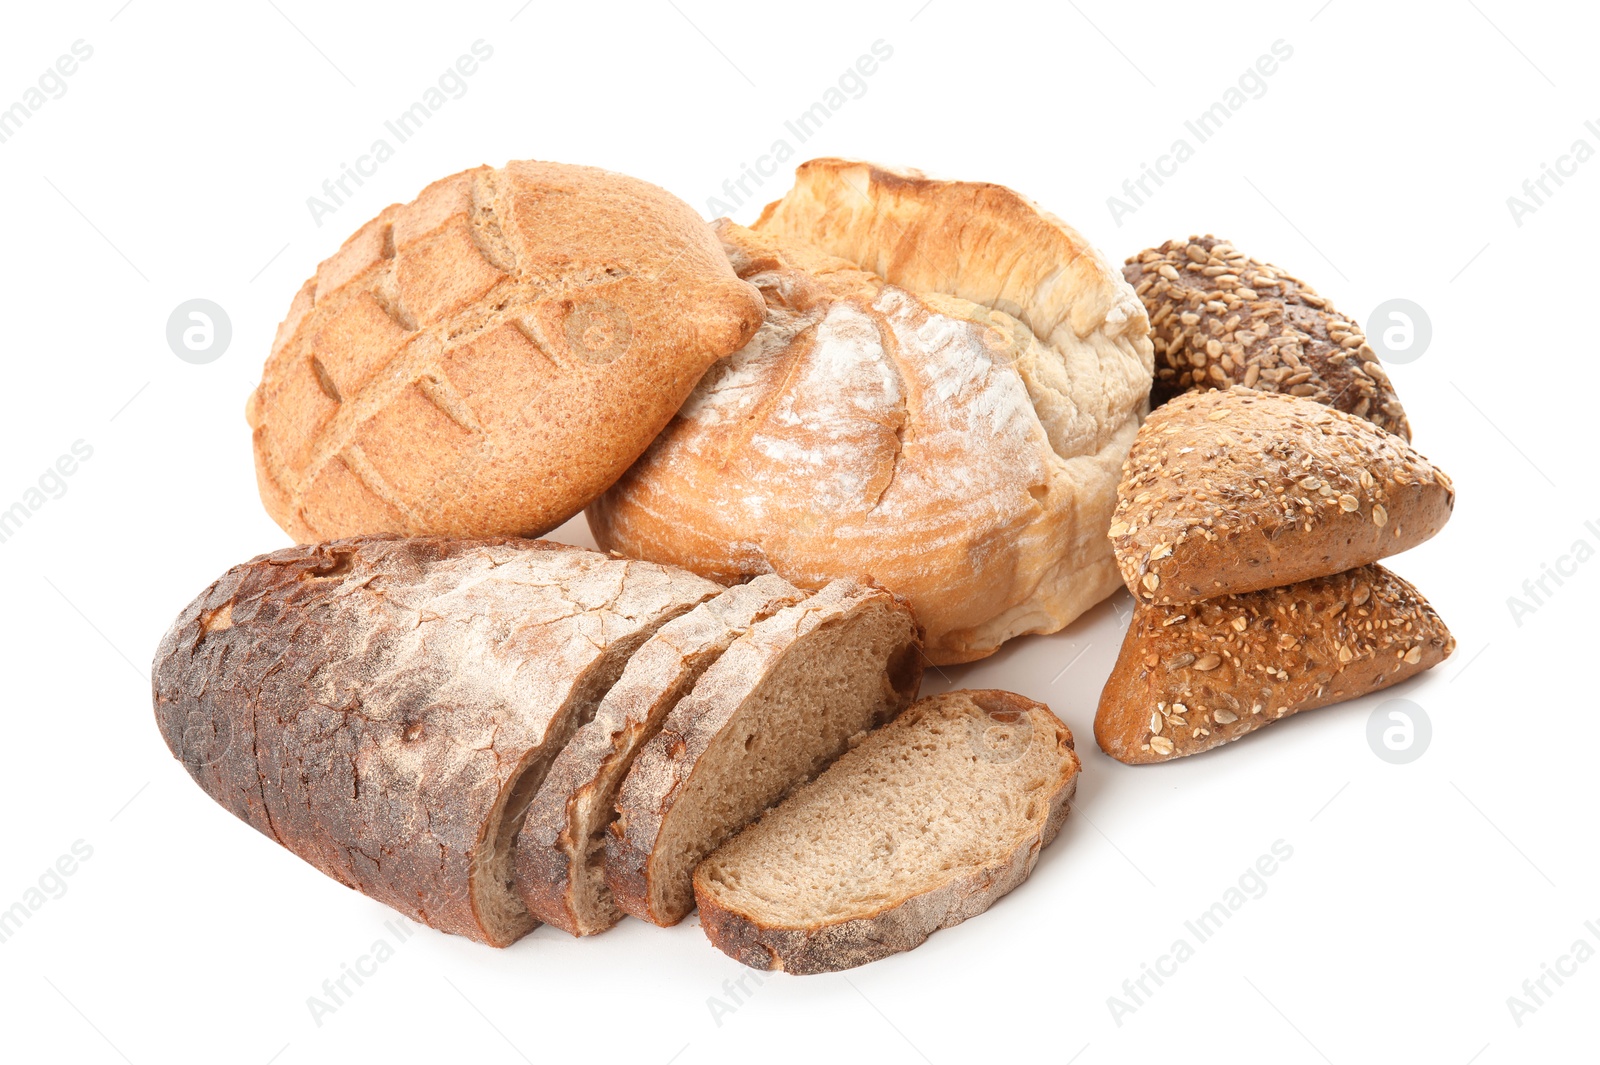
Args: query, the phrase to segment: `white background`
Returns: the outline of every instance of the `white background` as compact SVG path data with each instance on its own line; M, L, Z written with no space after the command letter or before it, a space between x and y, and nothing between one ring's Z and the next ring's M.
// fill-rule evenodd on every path
M94 54L0 151L6 380L0 508L11 505L80 438L94 454L0 551L6 679L0 909L18 901L78 839L93 851L0 951L0 1053L8 1060L191 1062L628 1060L646 1065L745 1060L1052 1061L1490 1062L1592 1060L1600 959L1586 963L1518 1026L1505 1001L1600 921L1594 818L1594 610L1600 560L1585 562L1518 624L1506 602L1581 538L1600 547L1589 401L1599 160L1589 162L1517 226L1505 201L1600 119L1592 52L1597 18L1585 5L1360 2L1001 5L668 2L617 6L546 2L344 7L289 0L219 4L104 1L11 7L0 43L0 107L10 103L79 38ZM278 322L303 278L365 219L438 177L481 163L533 157L600 165L656 181L702 209L879 39L894 54L796 155L852 155L1016 187L1076 225L1114 261L1171 237L1211 231L1306 278L1358 320L1390 297L1416 300L1434 323L1426 354L1391 371L1424 451L1459 487L1455 518L1439 537L1393 563L1429 597L1460 639L1454 659L1389 693L1294 718L1220 751L1155 767L1122 767L1095 749L1091 716L1124 629L1122 595L1054 637L1020 639L986 662L929 676L927 687L1002 686L1048 701L1074 729L1085 768L1075 811L1029 881L989 912L909 953L843 975L771 978L718 1017L707 1002L745 970L709 946L694 921L663 931L634 921L585 942L545 928L504 952L422 929L319 1026L306 1000L383 935L389 911L329 881L211 803L166 751L150 714L147 662L172 615L227 566L288 543L257 503L243 409ZM480 37L494 57L320 229L305 203ZM1280 38L1294 56L1149 202L1116 225L1105 202ZM1156 959L1278 839L1294 849L1267 885L1119 1026L1106 1001ZM231 315L232 347L210 366L179 362L163 335L172 308L201 296ZM1398 695L1426 709L1434 739L1417 762L1387 765L1364 738L1371 710ZM734 213L743 222L788 186L781 173ZM589 543L580 519L560 537Z

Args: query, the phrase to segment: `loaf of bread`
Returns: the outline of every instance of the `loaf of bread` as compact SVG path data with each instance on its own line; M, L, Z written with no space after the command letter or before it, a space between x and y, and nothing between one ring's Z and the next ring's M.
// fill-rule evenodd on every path
M516 846L515 883L532 916L578 936L604 932L623 917L606 884L603 862L606 833L616 818L616 794L641 747L656 735L667 715L737 638L773 613L802 601L806 595L775 575L765 575L726 591L661 627L634 655L590 722L581 728L557 758L529 806Z
M1236 388L1186 393L1155 409L1139 432L1125 465L1110 535L1125 584L1140 602L1168 605L1279 586L1360 566L1408 549L1434 535L1450 517L1455 497L1451 481L1403 440L1365 420L1301 398Z
M710 229L687 204L653 185L604 170L542 162L515 162L499 170L481 167L432 183L412 203L388 207L349 239L296 295L248 409L261 497L274 520L299 542L366 533L537 535L560 524L616 479L668 421L709 365L745 344L763 318L758 291L736 278Z
M719 231L736 270L766 296L766 321L747 347L713 367L652 448L587 513L600 547L684 567L723 581L773 571L800 586L815 589L835 577L865 574L910 602L925 630L927 655L937 665L986 657L1013 635L1057 631L1116 588L1116 574L1103 534L1111 519L1117 473L1145 409L1152 362L1145 313L1130 288L1079 234L1025 198L996 185L946 181L835 159L816 159L800 167L793 191L767 208L752 230L722 222Z
M616 904L625 912L663 926L680 922L695 905L691 875L704 857L798 785L812 778L844 751L853 737L894 717L915 699L923 671L917 628L909 610L892 594L851 580L835 580L802 603L782 609L733 642L667 715L659 733L643 746L622 786L605 854L606 877Z
M535 924L512 886L512 848L527 802L568 737L589 718L632 654L658 627L723 590L691 573L544 542L509 539L359 538L275 552L234 568L187 606L162 641L153 664L154 713L167 744L201 787L226 809L333 878L426 924L500 947L512 942Z
M1411 585L1381 566L1371 565L1290 585L1181 605L1137 605L1118 658L1100 699L1094 731L1102 751L1129 764L1161 761L1205 751L1291 714L1355 698L1385 688L1433 667L1453 653L1456 642L1431 606Z
M823 772L699 864L693 881L703 929L715 946L748 966L803 974L844 970L919 946L931 933L981 913L1025 879L1066 818L1080 768L1070 731L1047 707L1006 691L956 691L921 700L889 724L871 733Z
M1410 427L1404 410L1361 326L1334 310L1330 302L1287 272L1252 259L1209 234L1169 242L1131 257L1123 271L1151 315L1156 365L1152 401L1159 404L1184 391L1240 386L1304 397L1365 419L1409 441Z

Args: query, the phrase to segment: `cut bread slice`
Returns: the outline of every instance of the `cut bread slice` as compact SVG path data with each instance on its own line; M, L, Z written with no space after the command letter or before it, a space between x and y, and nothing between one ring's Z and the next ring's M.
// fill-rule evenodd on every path
M654 737L669 713L727 648L754 624L807 597L781 577L768 574L729 589L662 627L636 652L590 722L578 731L554 763L529 807L518 841L515 862L516 886L531 915L577 936L607 931L623 917L605 882L603 863L605 831L616 817L615 794L642 746Z
M780 610L734 642L669 714L661 730L642 750L619 792L617 818L606 841L606 877L621 910L660 925L676 924L694 908L692 872L705 856L798 785L812 778L845 750L853 737L894 717L914 700L923 673L920 635L911 612L897 596L853 580L834 580L803 603Z
M715 946L747 966L805 974L845 970L917 946L933 933L982 912L1025 879L1067 815L1080 767L1070 731L1045 705L1003 691L955 691L922 700L862 741L821 774L703 861L692 880L704 930Z

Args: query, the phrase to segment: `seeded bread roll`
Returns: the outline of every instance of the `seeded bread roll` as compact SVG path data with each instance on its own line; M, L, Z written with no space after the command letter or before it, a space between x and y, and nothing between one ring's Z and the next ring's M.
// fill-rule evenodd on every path
M719 232L738 273L762 289L768 318L749 344L711 369L660 438L587 512L600 547L687 568L720 581L773 571L803 588L819 588L832 578L864 574L912 603L934 665L987 657L1012 636L1057 631L1116 589L1117 575L1103 535L1111 519L1118 470L1146 407L1151 359L1143 307L1115 270L1068 225L1013 191L986 183L946 181L839 159L818 159L798 168L795 187L751 228L719 222Z
M659 626L722 590L693 574L542 541L360 538L278 551L234 568L186 607L159 646L153 668L154 712L168 746L200 786L224 808L328 875L428 926L505 947L535 925L512 887L511 851L525 806L557 751L593 711L632 653Z
M1122 273L1141 298L1151 317L1156 365L1152 402L1161 403L1189 389L1229 388L1233 384L1308 398L1368 420L1409 441L1408 419L1361 326L1335 311L1331 303L1286 271L1251 259L1221 240L1209 235L1171 241L1130 258Z
M623 916L606 885L603 865L605 834L616 817L616 793L640 749L655 736L669 712L731 644L757 622L804 599L806 595L775 575L765 575L727 590L660 628L633 656L618 682L608 692L592 720L581 728L557 758L530 805L516 845L515 883L532 916L576 935L593 935L614 926Z
M663 926L680 922L695 905L691 877L702 858L800 784L812 778L843 752L853 737L894 717L915 699L923 661L915 621L903 602L885 591L847 579L835 580L802 603L780 610L737 639L668 715L663 727L638 755L617 799L618 817L606 842L605 873L615 901L625 912Z
M1450 480L1401 439L1366 421L1305 399L1234 387L1228 390L1186 393L1155 409L1138 434L1124 467L1110 536L1125 583L1138 601L1166 605L1267 588L1354 568L1405 550L1433 536L1450 517L1455 495Z
M702 927L715 946L747 966L799 974L830 972L858 966L918 946L931 934L981 913L1024 880L1067 816L1080 768L1070 731L1046 706L1005 691L954 691L920 700L889 724L869 734L812 782L804 786L702 862L693 876Z
M1351 699L1388 687L1435 666L1455 651L1455 640L1431 606L1410 584L1377 564L1292 585L1176 606L1137 605L1117 662L1103 690L1095 720L1095 738L1104 752L1128 764L1156 762L1206 751L1294 713Z
M247 409L261 497L272 518L299 542L359 534L538 535L572 516L620 475L672 416L709 365L745 344L763 319L760 293L735 277L710 229L688 205L654 185L600 169L543 162L513 162L501 170L480 167L433 183L410 204L389 206L348 240L296 295Z

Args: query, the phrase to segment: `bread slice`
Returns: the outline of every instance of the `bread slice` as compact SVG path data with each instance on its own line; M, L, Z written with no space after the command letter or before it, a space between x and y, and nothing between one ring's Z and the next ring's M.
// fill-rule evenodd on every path
M1141 429L1124 466L1117 508L1109 532L1125 584L1140 602L1168 605L1276 587L1365 565L1417 545L1437 533L1449 519L1455 498L1451 481L1404 441L1367 421L1306 399L1238 388L1187 393L1154 410Z
M894 717L914 700L923 671L918 629L908 607L891 593L851 580L835 580L802 603L781 610L735 641L669 714L660 732L644 747L623 784L606 850L606 878L621 910L660 925L676 924L694 907L691 873L705 856L800 783L810 779L845 750L852 737Z
M844 970L917 946L933 933L982 912L1024 880L1066 817L1080 768L1069 729L1045 705L1003 691L957 691L923 699L891 723L869 735L822 774L708 857L695 872L694 887L704 930L718 948L748 966L805 974Z
M1379 565L1368 565L1329 577L1181 606L1138 605L1114 669L1103 690L1095 721L1095 737L1106 754L1129 764L1163 761L1211 749L1294 713L1350 699L1396 684L1441 662L1455 650L1455 640L1428 602L1407 582Z
M187 606L160 644L153 667L154 711L167 744L201 787L224 807L329 876L437 929L504 947L535 924L512 886L511 851L526 805L556 753L591 715L635 649L661 625L721 591L721 586L677 570L551 543L516 539L359 538L279 551L234 568Z
M775 575L765 575L726 591L667 624L639 648L591 721L580 729L558 757L530 805L516 847L515 878L518 891L533 916L578 936L603 932L623 917L606 885L603 865L605 832L616 816L615 795L641 747L655 736L669 712L731 644L757 622L804 599L806 594Z

